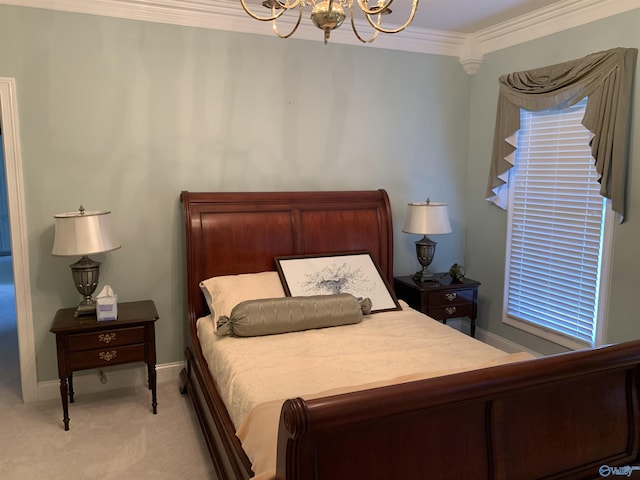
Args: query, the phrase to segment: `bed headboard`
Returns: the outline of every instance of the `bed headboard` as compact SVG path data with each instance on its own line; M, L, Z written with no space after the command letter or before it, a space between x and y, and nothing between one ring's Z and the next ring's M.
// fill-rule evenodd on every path
M383 189L374 191L199 193L183 191L181 195L185 224L187 268L187 299L190 322L209 313L199 286L200 281L215 276L275 270L274 257L293 255L369 251L389 283L393 285L393 236L391 212L387 194Z

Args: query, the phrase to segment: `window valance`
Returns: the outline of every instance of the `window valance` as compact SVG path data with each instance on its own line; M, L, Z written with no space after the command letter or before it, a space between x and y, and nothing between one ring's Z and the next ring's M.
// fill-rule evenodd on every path
M520 108L535 111L569 107L588 96L585 114L582 124L594 134L590 144L601 185L600 194L612 200L612 209L624 219L626 198L626 180L629 151L630 115L633 79L638 49L616 48L611 50L595 53L580 59L536 69L504 75L499 78L499 94L489 180L486 198L502 208L506 208L506 186L509 169L514 165L515 135L520 128Z

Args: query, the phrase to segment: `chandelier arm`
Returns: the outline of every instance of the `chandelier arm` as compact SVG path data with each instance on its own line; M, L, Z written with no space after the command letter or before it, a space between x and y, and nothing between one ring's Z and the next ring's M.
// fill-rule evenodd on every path
M354 17L354 13L353 4L351 4L350 9L350 17L352 29L356 37L360 42L365 43L371 43L378 37L379 31L375 28L373 35L368 39L364 39L358 32L355 24Z
M280 6L282 8L289 10L296 8L301 4L303 5L300 5L304 8L305 4L304 0L293 0L291 4L289 0L284 1L280 0L275 0Z
M371 19L371 15L366 15L366 18L370 25L377 31L390 34L397 33L405 29L412 21L416 13L419 0L413 0L411 13L407 21L401 26L397 28L393 29L388 29L381 26L380 16L378 16L378 22L376 23Z
M270 21L275 20L284 14L286 10L285 8L280 9L276 11L273 7L272 10L272 15L265 17L254 14L249 8L246 4L245 0L240 0L242 6L244 10L248 15L256 20L263 21Z
M393 2L393 0L388 0L382 5L377 4L371 9L368 8L368 0L357 0L358 4L360 8L365 14L370 15L374 15L389 8Z
M287 34L281 34L277 26L275 18L273 21L272 24L273 32L280 38L288 38L293 35L296 31L301 21L304 4L299 5L299 13L297 21L295 25L291 31Z

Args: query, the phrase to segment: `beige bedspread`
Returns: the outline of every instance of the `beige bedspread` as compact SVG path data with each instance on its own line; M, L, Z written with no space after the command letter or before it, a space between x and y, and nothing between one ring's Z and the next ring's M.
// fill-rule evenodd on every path
M380 313L368 316L359 324L260 337L241 338L215 336L213 320L207 316L198 320L198 336L213 377L254 468L254 472L262 478L268 478L275 462L275 443L280 407L284 399L297 397L310 398L324 395L329 391L352 391L360 386L381 382L389 383L445 374L512 360L509 355L415 311L402 302L403 310ZM252 439L252 432L263 431L263 424L273 425L265 431L270 446L264 449L264 439Z
M262 403L254 407L238 430L236 435L240 438L244 450L251 460L254 473L253 480L271 480L275 478L276 470L277 438L280 414L285 399ZM313 395L302 396L306 400L379 387L458 373L470 369L462 368L439 371L433 371L420 374L407 375L389 380L371 383L354 387L341 388L330 390ZM477 369L531 359L533 355L523 352L503 356L496 360L476 367Z

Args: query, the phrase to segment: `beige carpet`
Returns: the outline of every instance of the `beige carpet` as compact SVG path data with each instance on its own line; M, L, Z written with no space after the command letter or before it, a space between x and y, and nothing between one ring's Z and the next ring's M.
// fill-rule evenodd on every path
M14 389L6 389L3 381L0 386L0 474L2 480L75 479L172 479L216 479L189 397L179 394L177 382L166 382L158 385L158 415L152 415L150 407L150 393L146 388L124 389L103 394L84 395L76 390L75 403L70 405L70 431L63 430L61 400L24 405Z

